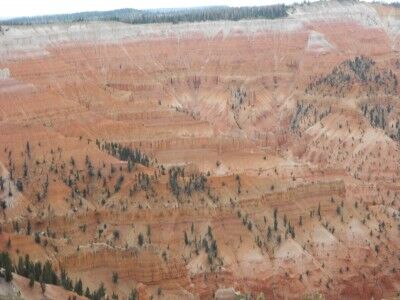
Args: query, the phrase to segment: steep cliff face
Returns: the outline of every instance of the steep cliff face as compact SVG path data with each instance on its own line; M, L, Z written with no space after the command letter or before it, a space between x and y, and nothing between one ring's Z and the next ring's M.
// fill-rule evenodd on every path
M393 7L347 1L331 1L293 6L285 19L205 22L185 24L134 25L112 22L98 22L32 26L8 26L0 38L0 248L9 252L17 264L19 256L27 254L35 261L50 260L57 272L64 268L75 282L79 277L92 292L103 282L109 297L115 293L125 300L135 288L141 299L208 299L234 293L280 298L294 298L319 293L330 299L392 298L399 292L400 270L398 250L400 243L399 161L400 111L397 81L400 68L399 47L400 11ZM32 291L20 276L15 279L25 297L40 297L39 282ZM66 293L52 286L47 296L54 299Z

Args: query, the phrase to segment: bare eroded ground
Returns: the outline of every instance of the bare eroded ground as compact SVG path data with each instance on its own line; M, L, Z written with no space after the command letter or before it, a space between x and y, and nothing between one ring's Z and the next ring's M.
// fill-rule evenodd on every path
M287 19L168 25L133 25L114 23L98 23L8 28L0 38L0 129L1 221L0 248L10 251L15 262L27 253L32 260L50 260L58 270L64 268L73 280L81 279L92 291L104 282L109 297L114 292L124 300L135 287L141 299L208 299L235 291L255 297L263 294L268 298L298 298L317 292L330 299L394 298L400 290L399 120L400 116L398 77L400 68L398 32L400 28L399 10L374 5L331 2L297 7ZM27 299L41 299L40 290L30 290L24 278L18 277L13 283ZM111 142L123 149L140 149L130 161L109 147ZM52 286L46 292L48 298L67 297L68 293ZM113 273L118 273L118 282L112 282Z

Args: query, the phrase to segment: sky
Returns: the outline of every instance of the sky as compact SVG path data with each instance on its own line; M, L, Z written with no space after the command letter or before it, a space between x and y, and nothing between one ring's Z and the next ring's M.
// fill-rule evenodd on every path
M0 0L0 19L22 16L29 16L79 12L86 11L100 11L124 8L146 9L151 8L170 8L185 7L202 6L217 5L244 6L267 5L281 3L291 4L294 2L301 2L301 0Z

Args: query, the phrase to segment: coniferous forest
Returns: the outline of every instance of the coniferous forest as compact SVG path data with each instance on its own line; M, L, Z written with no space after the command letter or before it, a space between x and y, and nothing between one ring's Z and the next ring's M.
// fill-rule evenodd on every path
M70 14L50 15L46 16L22 17L0 21L0 25L37 25L42 24L65 23L96 21L114 21L135 24L164 23L198 22L205 21L230 20L236 21L244 19L272 19L286 17L287 15L288 6L282 4L280 5L275 5L251 7L237 7L219 6L176 9L163 9L147 10L123 9L101 12L86 12Z

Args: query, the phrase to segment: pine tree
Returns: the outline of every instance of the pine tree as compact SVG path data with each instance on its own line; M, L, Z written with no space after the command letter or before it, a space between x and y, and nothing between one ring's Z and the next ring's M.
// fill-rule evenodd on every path
M144 243L144 238L142 233L141 232L138 236L138 242L139 246L142 246Z
M27 225L27 230L26 234L29 235L31 234L31 225L30 220L28 220Z
M29 278L30 278L29 283L29 287L32 288L34 287L35 280L34 279L34 274L32 273Z
M83 296L83 285L81 279L77 280L79 281L76 281L74 288L74 292L81 296L82 294Z
M45 284L42 280L40 283L41 290L43 294L45 293L46 289L46 282Z
M10 282L13 278L12 271L13 273L13 268L11 260L9 255L8 252L1 252L0 255L0 267L4 268L5 272L5 278L7 282Z
M189 242L188 237L186 231L184 231L184 240L186 245L189 245Z
M91 298L90 288L89 290L88 286L85 291L85 297L90 298Z
M131 291L130 295L129 296L129 300L137 300L138 298L138 294L136 289L134 287Z
M117 284L119 279L118 274L117 272L113 272L112 277L112 282L115 284Z

